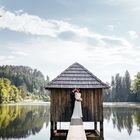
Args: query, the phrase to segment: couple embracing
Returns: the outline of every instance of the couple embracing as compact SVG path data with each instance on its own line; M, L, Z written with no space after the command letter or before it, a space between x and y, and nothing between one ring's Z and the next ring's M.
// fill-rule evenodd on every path
M76 89L72 90L71 97L71 108L73 111L72 118L82 118L82 116L83 118L82 113L81 101L82 101L80 90L79 88L74 88Z

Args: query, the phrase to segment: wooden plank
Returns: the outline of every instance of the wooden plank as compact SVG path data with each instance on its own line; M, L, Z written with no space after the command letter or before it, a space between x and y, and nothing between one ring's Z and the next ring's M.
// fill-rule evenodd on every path
M61 121L65 120L67 116L65 115L67 115L66 112L66 104L67 94L65 90L66 89L61 89L60 92L61 100L60 101L61 107L60 105L61 109L59 113L60 115L61 116L59 121L61 122Z
M62 105L63 104L62 101L63 101L62 98L62 91L64 91L59 89L57 95L58 93L58 104L57 109L58 107L57 111L58 109L58 114L57 119L59 122L62 118L62 114L63 116L62 111L63 110Z
M86 93L86 89L84 95L85 93L85 121L88 121L88 97L87 99L88 96L87 91Z
M64 95L65 94L66 94L65 97L66 95L65 102L65 119L67 122L70 115L69 113L68 115L68 108L69 110L68 106L69 106L68 102L68 98L70 98L68 91L64 90L66 91L63 91L63 97ZM66 92L67 93L65 93L65 92Z
M86 103L85 105L86 101L86 96L85 91L86 90L82 89L82 106L83 118L84 122L86 119L86 108L85 110L86 107Z
M98 103L97 98L98 94L97 96L98 92L98 89L96 89L95 92L95 120L93 121L97 121L98 108Z
M51 95L50 93L51 99L50 109L51 113L50 112L51 115L51 119L50 117L51 121L54 121L54 116L55 118L54 114L55 116L54 110L55 112L54 107L54 99L53 95L54 97L53 90L51 90Z
M103 94L102 96L103 93L101 88L101 97L100 95L101 99L100 98L101 102L101 112L100 117L101 115L101 120L103 123Z
M88 90L86 90L86 120L89 120L89 97Z
M88 97L88 120L92 120L92 104L91 93L92 95L91 90L88 89L88 93L87 91Z
M103 98L102 95L103 97L102 89L100 89L100 121L103 121Z
M91 101L91 122L93 119L93 112L94 110L93 111L94 107L93 104L94 106L93 101L93 90L90 91Z
M85 97L86 99L85 91L86 90L82 89L82 107L83 119L85 122L85 115L86 111L85 113L85 106L86 108L85 103Z
M96 88L94 91L94 122L96 119Z
M99 121L99 114L100 110L99 105L100 104L99 97L99 89L97 89L97 119L95 120Z
M73 123L72 121L68 132L67 139L65 140L87 140L85 131L83 125L82 121L79 117L79 119L75 119L77 120L72 119ZM80 124L76 122L79 121L80 123Z
M100 118L101 112L101 96L100 98L101 94L101 92L102 91L98 90L98 94L99 98L98 96L99 104L99 108L98 117L98 121L100 121L101 117Z
M95 121L95 103L96 105L95 98L95 94L96 94L94 89L93 98L93 121Z

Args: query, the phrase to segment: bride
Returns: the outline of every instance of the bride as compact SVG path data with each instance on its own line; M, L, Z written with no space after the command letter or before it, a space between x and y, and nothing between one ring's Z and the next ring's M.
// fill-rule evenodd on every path
M81 102L82 100L81 96L80 89L74 89L73 91L75 95L75 101L74 108L72 116L72 118L79 118L83 117L82 114Z

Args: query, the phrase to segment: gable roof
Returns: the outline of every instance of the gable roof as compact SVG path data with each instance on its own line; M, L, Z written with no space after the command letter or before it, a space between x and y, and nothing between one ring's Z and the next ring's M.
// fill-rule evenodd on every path
M54 79L50 82L47 84L46 89L61 88L91 88L89 89L96 88L109 88L109 86L108 85L104 83L89 71L83 66L82 65L78 63L75 63L70 66Z

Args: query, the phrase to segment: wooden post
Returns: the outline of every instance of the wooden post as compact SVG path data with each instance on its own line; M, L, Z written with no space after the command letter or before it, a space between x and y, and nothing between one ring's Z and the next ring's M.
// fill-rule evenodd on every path
M52 138L54 133L53 132L53 121L51 121L50 124L51 138Z
M57 130L57 122L55 122L51 121L51 127L50 125L51 129L50 127L51 131Z
M55 122L54 125L54 130L57 131L57 122Z
M95 120L94 125L94 130L97 130L97 122Z
M100 122L100 137L103 137L103 122Z

